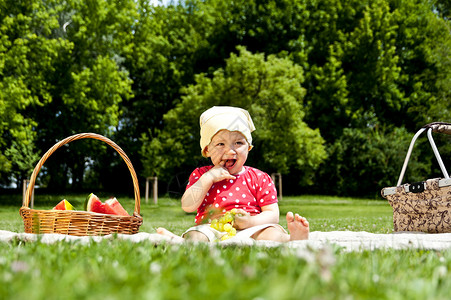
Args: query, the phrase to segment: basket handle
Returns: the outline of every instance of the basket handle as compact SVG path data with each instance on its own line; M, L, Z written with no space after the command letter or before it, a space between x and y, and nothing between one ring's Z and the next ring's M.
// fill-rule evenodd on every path
M439 153L434 141L432 137L432 132L443 133L451 135L451 123L437 122L433 122L435 123L430 123L422 127L414 136L409 147L402 169L396 186L401 186L403 178L409 161L412 150L416 140L424 131L427 131L427 136L440 167L445 179L449 179L450 178Z
M123 159L127 165L131 175L133 181L135 202L134 215L139 217L140 211L140 197L139 186L137 176L132 164L130 160L123 150L115 143L109 139L101 135L93 133L79 133L66 138L57 143L46 152L42 157L35 167L32 174L30 178L30 182L27 188L25 197L23 205L25 207L29 207L31 196L35 185L36 177L45 161L47 160L50 155L54 153L57 149L66 144L73 141L86 138L90 138L99 140L104 142L116 150Z

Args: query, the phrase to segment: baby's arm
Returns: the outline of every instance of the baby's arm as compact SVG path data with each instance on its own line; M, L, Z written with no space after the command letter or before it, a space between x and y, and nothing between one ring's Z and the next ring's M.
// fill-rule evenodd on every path
M235 217L235 227L238 229L243 229L263 224L275 224L279 223L279 208L277 203L274 203L261 207L262 211L261 213L253 216L243 210L238 210L238 214Z
M196 211L201 204L212 184L226 179L235 179L236 177L231 175L223 166L224 162L221 163L221 164L212 168L201 176L198 181L197 181L185 191L181 199L182 209L187 212L192 212Z

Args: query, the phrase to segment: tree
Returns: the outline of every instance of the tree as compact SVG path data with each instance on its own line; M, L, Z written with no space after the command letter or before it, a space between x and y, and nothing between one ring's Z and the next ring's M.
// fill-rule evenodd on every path
M119 140L124 142L133 153L137 153L141 145L138 139L130 137L130 133L134 133L138 136L142 133L146 133L149 129L154 132L163 128L163 115L175 106L180 97L180 90L183 86L193 83L199 56L199 49L210 46L205 39L215 20L210 18L209 13L192 8L199 1L178 1L176 5L160 6L154 6L150 1L137 1L137 7L138 15L133 25L132 42L123 52L125 66L133 83L132 87L134 96L132 101L124 102L120 105L124 113L121 119L121 125L117 134Z
M175 1L169 5L155 7L147 0L106 1L2 0L0 7L0 182L9 185L12 176L18 178L29 172L22 167L32 168L37 156L60 139L77 132L93 131L110 137L120 145L132 159L138 174L170 174L171 170L192 167L186 158L167 159L168 152L201 157L193 145L169 134L170 130L183 135L193 132L170 124L197 124L198 114L211 103L215 92L228 102L249 108L259 121L258 143L250 158L268 170L277 170L301 179L304 187L309 181L327 182L341 192L347 189L335 183L354 180L350 172L342 172L343 166L357 163L348 155L339 156L340 151L379 149L377 143L370 147L361 147L362 135L376 134L381 142L399 127L411 133L430 121L450 121L451 43L448 2L436 0L279 0L206 0ZM82 141L57 150L41 171L41 183L52 187L86 187L87 175L90 184L110 189L121 185L128 177L127 170L115 153L100 143ZM276 139L269 139L265 128L280 126L279 115L304 126L315 142L322 143L308 128L319 129L330 158L318 169L318 163L324 159L324 154L316 153L311 161L288 161L294 154L290 152L270 153ZM281 108L278 115L263 119L262 112L270 113L261 91L252 90L256 84L255 78L261 78L265 93L276 99L286 99L274 105L301 112L293 119ZM302 85L302 92L283 90L273 76ZM296 76L276 71L280 63L302 75ZM184 108L187 102L193 109L193 115L182 115L179 106ZM330 177L321 170L335 167L330 173L346 177ZM240 95L249 102L234 102L232 95ZM314 148L300 142L296 149ZM431 161L431 153L421 148L421 152ZM387 173L373 169L380 176L392 176ZM235 65L239 59L248 70ZM246 77L252 69L259 76ZM298 98L296 106L286 98ZM299 181L290 183L296 191ZM241 50L240 45L246 48L252 55ZM239 82L242 90L233 89ZM245 95L254 92L255 99ZM444 141L445 153L449 141ZM193 142L198 137L189 135ZM262 54L263 62L256 60Z
M109 136L114 132L114 127L118 125L120 112L119 103L131 97L131 83L127 71L121 68L119 53L129 44L129 31L135 19L134 1L122 1L118 3L110 3L102 0L85 2L77 0L62 2L48 0L28 2L5 1L2 31L3 53L2 94L7 104L8 112L18 112L7 125L11 130L3 134L2 140L13 147L8 153L17 157L18 145L28 143L28 141L16 139L21 133L15 133L15 128L26 128L25 123L32 127L33 133L26 138L36 137L36 148L45 151L57 141L77 132L94 132ZM75 187L79 188L83 183L84 170L90 162L88 158L105 151L105 146L92 143L81 144L77 142L69 147L59 150L48 161L41 172L45 182L52 187L66 188L70 179Z
M54 60L57 59L59 53L68 47L68 43L60 38L48 38L58 26L57 18L46 6L42 1L12 1L6 0L0 2L0 117L0 170L0 178L3 183L9 184L11 179L11 168L14 167L13 174L18 174L22 177L32 169L37 156L31 152L37 151L34 146L36 134L34 130L38 121L28 113L28 108L33 107L41 108L50 102L52 98L51 93L52 86L48 84L47 77L54 67ZM17 178L18 182L23 178Z
M215 71L211 79L204 75L196 75L196 84L187 87L180 103L165 115L165 127L157 136L143 135L142 157L148 175L154 174L168 178L175 170L192 169L201 159L199 144L199 135L198 118L203 111L214 105L226 105L242 107L248 110L252 116L257 129L254 133L254 147L248 160L249 164L270 172L276 171L287 174L293 169L297 168L304 171L304 176L298 180L306 183L311 182L310 176L325 157L323 141L318 130L312 130L303 121L304 114L302 100L305 92L301 85L303 78L303 70L287 59L278 58L272 55L265 58L264 54L252 54L241 47L238 55L232 54L226 62L226 68Z
M440 16L449 21L451 16L451 3L447 0L434 0L432 1L434 8L436 8Z

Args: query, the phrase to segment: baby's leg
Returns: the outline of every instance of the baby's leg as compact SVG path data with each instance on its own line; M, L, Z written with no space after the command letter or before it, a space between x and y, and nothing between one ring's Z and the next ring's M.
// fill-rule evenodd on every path
M281 242L286 242L290 241L290 237L283 229L276 227L271 226L257 232L253 235L250 237L256 240L263 240Z
M207 236L201 232L197 231L188 231L184 236L184 238L188 241L194 241L205 242L209 242L209 240Z
M164 228L160 227L158 228L157 228L156 232L159 234L170 237L171 239L175 241L180 242L184 241L184 238L178 236Z
M171 237L172 240L179 242L186 240L189 241L193 241L208 242L209 240L206 235L201 232L197 231L191 231L187 232L184 236L184 238L176 235L173 233L164 228L161 228L161 227L156 230L158 234L161 234L166 236Z
M304 240L308 239L309 233L309 224L307 220L303 217L302 217L298 214L293 215L293 213L292 212L288 212L286 216L287 224L288 229L290 233L290 240Z

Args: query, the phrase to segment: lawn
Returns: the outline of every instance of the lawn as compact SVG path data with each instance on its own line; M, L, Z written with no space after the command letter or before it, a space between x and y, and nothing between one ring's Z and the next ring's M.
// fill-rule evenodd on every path
M364 231L376 233L388 233L393 230L392 217L392 210L387 201L383 200L369 200L323 196L301 196L297 197L285 197L279 203L281 215L280 222L286 228L285 214L289 211L297 212L309 220L312 231L328 231L341 230ZM154 232L157 227L163 226L178 234L194 224L194 214L185 213L180 207L179 199L171 198L160 198L156 206L151 200L148 205L142 199L140 212L143 217L144 221L139 231ZM21 203L21 196L11 196L7 198L0 196L0 203L7 203L0 207L0 229L18 232L23 231L23 223L18 213ZM74 205L76 209L83 209L83 205L87 195L62 195L58 196L42 195L36 195L35 209L50 209L64 198ZM134 199L122 197L117 198L130 213L134 210ZM108 196L99 194L100 199L105 200Z
M161 299L397 299L448 299L451 281L448 271L451 267L451 251L400 250L384 250L353 252L349 253L333 246L320 250L297 250L283 245L273 248L242 246L227 246L202 244L154 245L148 242L135 243L113 240L87 244L60 242L48 245L39 242L27 243L20 242L0 243L0 299L7 299ZM290 210L299 212L309 219L312 231L361 230L377 233L390 233L392 229L392 210L385 201L316 196L284 197L280 203L281 215ZM179 234L192 223L194 216L180 210L178 199L160 198L158 205L142 203L141 212L145 221L140 231L153 232L156 227L163 226ZM15 200L9 197L0 208L0 229L23 232L22 222L18 213L20 197ZM80 209L83 205L84 195L67 195L57 197L37 196L35 208L50 208L64 197ZM130 212L133 208L133 199L119 198ZM286 223L282 217L281 222L284 227Z

